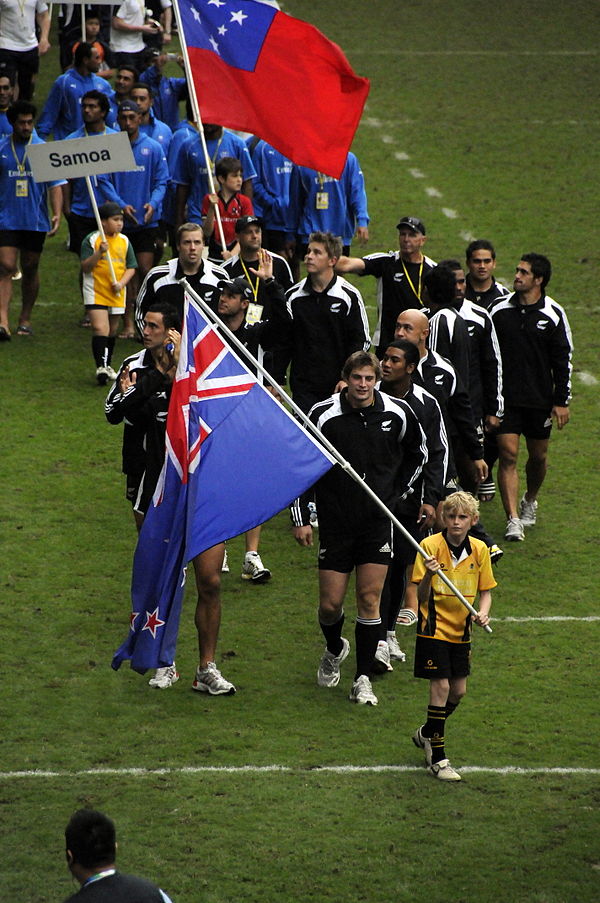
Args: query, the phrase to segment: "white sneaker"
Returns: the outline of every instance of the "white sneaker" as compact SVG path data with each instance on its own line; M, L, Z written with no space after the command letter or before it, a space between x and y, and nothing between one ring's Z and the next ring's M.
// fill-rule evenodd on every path
M420 749L424 750L427 766L431 766L432 760L432 751L430 738L425 737L422 733L422 726L415 731L412 737L413 743Z
M390 654L387 641L381 639L378 643L373 664L373 673L382 674L393 670L390 660Z
M172 686L175 682L179 680L179 673L177 672L175 662L172 665L156 669L154 677L149 680L149 686L162 689Z
M401 649L395 634L389 634L387 637L387 642L390 660L394 661L405 662L406 660L406 654Z
M250 580L255 583L263 583L267 581L271 578L271 573L269 569L265 568L258 552L247 552L242 569L241 577L245 580Z
M109 365L105 367L109 380L114 381L116 380L117 376L117 372Z
M233 695L236 691L235 686L224 678L214 662L209 662L204 669L197 668L195 678L191 687L195 690L213 695Z
M453 769L448 759L443 759L438 762L430 765L428 769L430 774L439 780L455 782L462 780L460 774Z
M223 563L221 568L221 572L224 573L229 573L230 571L229 565L228 562L228 556L227 549L225 549L224 554Z
M340 678L340 665L348 656L350 649L350 644L348 640L342 637L342 641L343 647L340 653L336 656L326 649L321 658L318 669L317 676L317 682L320 687L334 687L338 685Z
M358 704L366 704L374 706L378 704L378 700L373 691L371 683L369 679L366 675L360 675L357 680L353 683L349 696L349 700Z
M109 376L108 371L106 367L101 366L96 368L96 378L98 385L103 386L108 382Z
M521 521L518 517L512 517L508 519L504 538L509 541L523 541L525 537L523 525Z
M533 526L536 524L536 520L538 504L537 500L533 501L534 502L527 501L525 494L521 500L519 514L522 526L525 527Z

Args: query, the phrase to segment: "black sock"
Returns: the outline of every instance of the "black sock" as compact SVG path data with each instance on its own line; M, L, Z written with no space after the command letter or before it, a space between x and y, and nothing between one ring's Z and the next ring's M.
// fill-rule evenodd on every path
M357 618L355 626L356 654L356 669L355 680L361 675L371 675L373 668L373 663L378 642L380 637L381 619L365 619Z
M446 712L445 706L437 706L429 705L427 712L427 720L422 729L422 734L430 740L432 751L432 762L435 763L445 758L444 735Z
M341 653L343 646L341 635L345 617L343 611L340 618L336 623L329 625L323 623L319 621L320 627L325 639L327 650L337 657Z
M92 336L92 351L97 367L106 366L106 361L108 350L107 344L109 340L107 336Z
M109 336L106 341L107 343L107 366L111 364L112 358L113 353L116 341L116 336Z
M459 704L459 702L454 703L449 700L448 700L446 704L445 710L446 712L446 720L453 713Z

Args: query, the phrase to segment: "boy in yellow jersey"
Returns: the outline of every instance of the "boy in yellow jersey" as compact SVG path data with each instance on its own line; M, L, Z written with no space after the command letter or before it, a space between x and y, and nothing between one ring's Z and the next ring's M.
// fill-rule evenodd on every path
M81 250L81 267L83 275L83 299L92 326L92 352L96 365L96 380L99 385L105 385L109 379L116 380L116 373L110 365L120 318L125 310L126 286L134 274L137 267L137 261L128 237L121 232L123 225L123 211L117 202L107 202L98 209L106 240L102 240L101 232L97 230L84 237ZM107 251L112 265L111 272Z
M416 556L412 579L417 586L419 609L414 666L414 677L428 679L430 683L429 703L426 722L413 735L414 744L424 750L429 772L439 780L458 781L462 778L452 767L445 753L444 740L445 723L465 694L470 665L472 615L436 574L441 570L472 605L479 592L479 613L474 620L482 627L488 624L491 605L491 589L497 585L492 572L489 550L483 542L468 535L470 529L478 520L479 503L472 495L458 490L447 497L441 507L445 530L424 539L421 544L430 557Z

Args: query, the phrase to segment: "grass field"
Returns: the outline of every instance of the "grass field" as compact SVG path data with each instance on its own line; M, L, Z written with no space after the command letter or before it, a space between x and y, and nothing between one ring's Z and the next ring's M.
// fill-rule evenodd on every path
M74 889L63 862L63 828L74 809L86 804L106 810L118 823L121 868L155 879L179 903L306 903L317 900L356 903L589 903L600 898L598 669L600 615L595 567L597 509L599 277L596 214L600 112L598 94L600 18L593 4L506 1L491 7L417 0L305 4L294 1L285 10L310 20L344 48L358 73L371 78L371 94L354 146L366 174L372 224L369 251L395 246L397 217L409 213L423 217L429 231L428 253L435 258L463 255L467 235L490 237L498 247L498 276L509 284L520 253L534 249L548 254L556 268L549 291L569 311L576 349L572 423L551 441L551 466L541 499L539 522L522 545L509 546L499 567L492 638L477 630L469 695L448 724L448 747L463 784L447 787L428 778L409 736L423 719L427 686L412 679L412 633L401 635L409 661L376 683L380 706L365 711L346 702L351 668L333 692L318 690L314 676L322 645L316 622L316 555L294 547L285 513L266 525L261 552L274 577L264 588L240 582L241 540L230 543L231 574L225 579L219 665L239 689L235 698L204 699L188 690L196 660L190 590L176 659L183 678L171 691L151 691L139 674L110 670L111 655L126 634L134 528L119 475L121 433L103 420L104 392L94 384L88 335L78 328L77 261L64 250L64 226L42 258L42 291L33 317L36 336L0 346L2 496L0 510L3 693L0 741L0 901L42 903L64 899ZM498 500L483 508L486 526L500 538L505 520ZM53 76L46 63L36 98L40 104ZM232 478L246 478L243 456L231 457ZM360 282L367 304L374 313L374 285ZM130 344L118 343L116 359L130 352ZM352 638L352 605L348 605L347 634Z

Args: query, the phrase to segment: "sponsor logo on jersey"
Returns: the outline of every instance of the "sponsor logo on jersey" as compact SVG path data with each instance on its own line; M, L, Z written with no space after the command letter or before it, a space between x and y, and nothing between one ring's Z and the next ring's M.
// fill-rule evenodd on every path
M404 278L404 274L402 273L395 273L394 276L394 281L399 282L403 280Z
M333 302L330 307L331 312L336 314L340 312L342 307L341 302Z
M381 430L385 432L389 432L391 429L391 425L392 421L390 420L386 420L381 423Z
M443 374L437 374L434 379L435 383L438 385L444 384L443 383L444 378Z
M536 325L537 329L542 331L546 329L548 322L546 321L538 321Z

